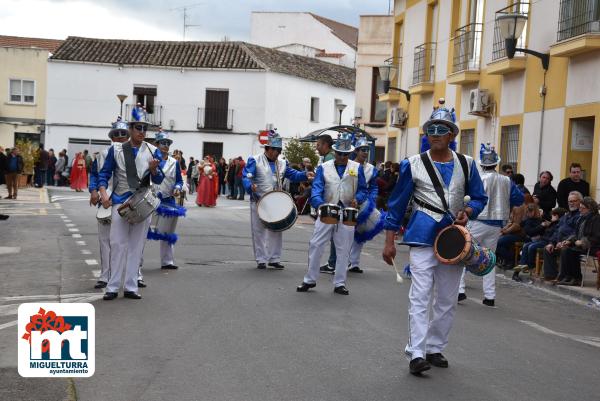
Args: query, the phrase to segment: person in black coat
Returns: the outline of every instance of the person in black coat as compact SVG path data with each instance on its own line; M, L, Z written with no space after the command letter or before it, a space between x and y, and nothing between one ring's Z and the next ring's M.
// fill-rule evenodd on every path
M544 171L539 175L539 180L534 187L533 195L535 203L542 209L544 213L543 218L550 221L551 215L551 211L556 206L557 194L556 190L552 187L551 183L553 179L553 175L548 171Z
M6 183L5 177L6 167L7 156L6 156L4 148L0 146L0 185L2 185Z
M568 208L568 196L572 191L576 191L580 193L585 197L590 195L590 188L589 183L582 179L581 178L582 169L580 163L572 163L570 166L569 177L566 178L560 181L557 188L557 199L559 207Z

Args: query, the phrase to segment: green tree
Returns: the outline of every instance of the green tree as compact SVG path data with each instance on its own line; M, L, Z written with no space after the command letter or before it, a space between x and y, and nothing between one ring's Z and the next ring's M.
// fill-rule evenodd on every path
M297 139L291 139L286 145L283 154L290 164L301 164L304 157L308 157L311 161L312 165L316 167L319 159L313 144L308 142L301 142Z

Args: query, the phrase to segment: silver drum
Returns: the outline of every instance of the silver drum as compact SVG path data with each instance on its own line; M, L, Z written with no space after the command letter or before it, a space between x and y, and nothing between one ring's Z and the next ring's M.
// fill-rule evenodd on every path
M163 216L155 212L152 216L151 224L150 226L151 230L163 234L173 234L175 233L178 220L178 216ZM173 206L163 204L161 208L164 208L176 210L178 208Z
M125 219L131 224L136 224L145 220L157 209L160 204L160 200L156 195L152 187L147 187L143 188L140 188L121 205L118 208L119 215Z
M108 208L104 208L101 204L98 208L97 212L97 216L96 216L99 223L104 224L111 224L112 208L112 206Z

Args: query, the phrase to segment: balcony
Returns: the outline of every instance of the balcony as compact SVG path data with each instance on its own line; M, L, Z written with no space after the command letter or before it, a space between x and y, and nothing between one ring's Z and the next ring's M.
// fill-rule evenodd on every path
M203 131L233 131L233 109L213 108L198 108L197 119L197 129Z
M551 56L568 57L600 49L600 0L561 0L557 37L557 43L551 47L550 52Z
M503 75L518 71L524 70L526 65L526 57L522 56L517 56L510 60L506 56L505 42L501 34L497 21L494 27L494 38L492 52L492 63L487 65L488 73L494 75ZM528 17L529 13L529 2L517 2L509 6L501 9L496 12L496 18L501 15L506 14L520 14ZM527 28L527 22L522 33L517 42L517 48L526 48Z
M479 74L481 50L482 30L484 24L476 23L463 26L455 31L455 35L452 39L453 45L453 66L452 73L448 78L448 83L460 85L467 84L479 81Z
M154 127L158 127L162 125L162 116L163 106L156 104L152 106L147 106L146 110L148 122ZM130 119L132 109L137 105L134 104L126 104L125 115L128 120Z
M433 93L434 89L435 69L436 42L431 42L420 45L415 48L413 74L412 84L409 89L410 94L422 94Z

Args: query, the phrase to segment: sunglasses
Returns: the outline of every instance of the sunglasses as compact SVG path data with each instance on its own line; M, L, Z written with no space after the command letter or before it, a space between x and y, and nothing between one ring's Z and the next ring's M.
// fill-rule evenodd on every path
M116 131L118 132L114 132L112 135L113 138L123 138L128 136L130 134L126 131Z
M367 148L358 148L357 151L367 152L370 150Z
M451 128L444 124L433 124L429 126L428 126L426 131L426 135L429 136L443 136L448 134L452 132Z
M167 140L162 140L157 142L160 146L170 146L171 142Z
M336 152L334 153L338 156L345 157L349 157L349 153Z
M138 131L142 132L146 132L148 128L148 126L146 125L140 124L137 124L133 125L133 128Z

